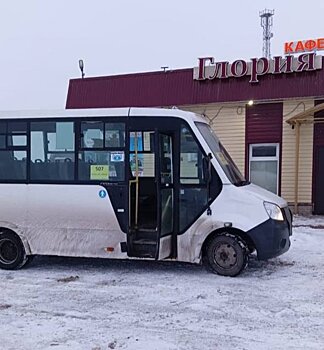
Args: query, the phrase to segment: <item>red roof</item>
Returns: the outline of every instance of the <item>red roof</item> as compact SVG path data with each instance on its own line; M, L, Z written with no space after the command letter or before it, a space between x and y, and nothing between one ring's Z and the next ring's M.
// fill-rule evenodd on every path
M168 106L175 106L221 102L257 100L280 100L288 98L314 97L319 98L324 96L324 69L315 71L284 74L267 74L259 77L259 83L249 84L250 77L219 79L201 81L193 80L193 69L180 69L175 71L141 73L101 77L96 77L80 79L71 79L69 85L66 108L94 108L117 107L126 107L130 106L139 107Z

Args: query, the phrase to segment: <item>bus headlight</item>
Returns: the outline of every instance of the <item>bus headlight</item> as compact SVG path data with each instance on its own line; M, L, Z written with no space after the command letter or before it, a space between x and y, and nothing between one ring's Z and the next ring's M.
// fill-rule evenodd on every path
M284 218L281 210L280 207L273 203L268 202L264 202L264 207L270 218L274 220L280 221L284 221Z

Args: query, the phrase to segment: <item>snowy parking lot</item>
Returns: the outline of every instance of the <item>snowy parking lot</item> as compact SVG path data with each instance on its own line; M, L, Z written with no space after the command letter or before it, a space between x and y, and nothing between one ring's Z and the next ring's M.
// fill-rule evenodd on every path
M39 257L27 268L17 271L0 271L0 349L88 349L92 350L115 349L164 349L273 349L324 349L324 218L310 218L296 217L294 223L292 246L288 253L266 262L260 262L252 258L248 268L237 278L221 277L210 273L200 266L172 262L128 261Z

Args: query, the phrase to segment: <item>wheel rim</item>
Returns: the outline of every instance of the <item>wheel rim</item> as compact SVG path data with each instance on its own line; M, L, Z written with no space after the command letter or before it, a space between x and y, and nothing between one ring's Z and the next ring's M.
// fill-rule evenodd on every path
M18 256L18 249L15 243L8 239L1 239L0 242L0 259L1 263L6 264L11 264L15 262L17 260Z
M224 269L229 269L236 265L237 261L237 253L234 247L231 245L227 243L220 243L215 247L214 256L214 260L216 264L220 267Z

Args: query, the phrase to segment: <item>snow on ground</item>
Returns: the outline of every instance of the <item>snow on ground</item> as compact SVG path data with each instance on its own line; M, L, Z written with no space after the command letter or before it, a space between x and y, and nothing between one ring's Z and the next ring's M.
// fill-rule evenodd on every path
M150 350L183 349L272 349L324 349L324 219L296 217L290 252L264 263L251 259L249 268L236 278L221 277L207 272L200 266L168 262L103 260L39 257L27 268L17 271L0 271L0 349L8 350L27 349L83 349L98 350L109 349Z

